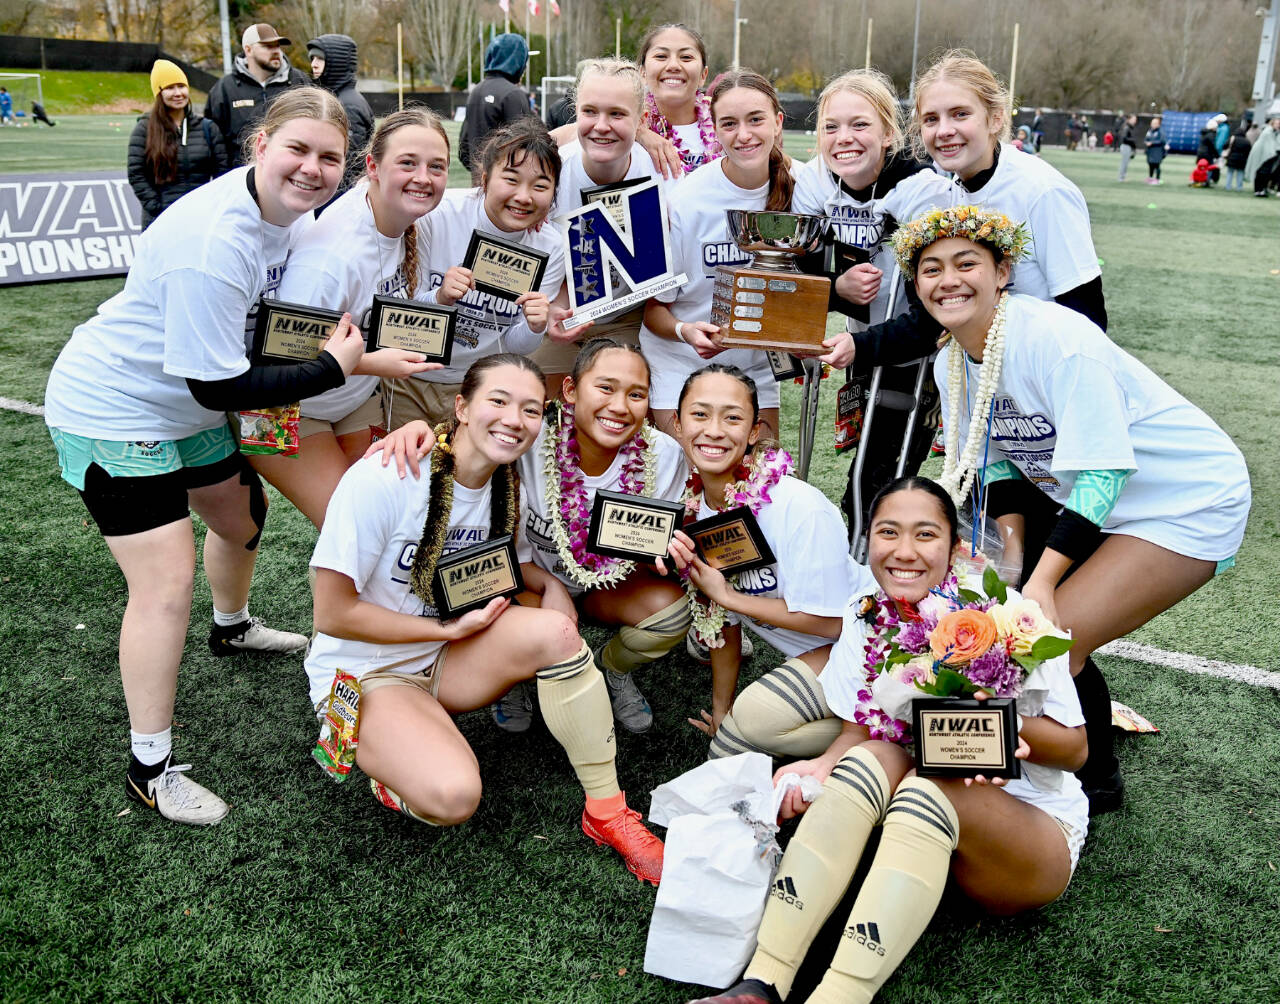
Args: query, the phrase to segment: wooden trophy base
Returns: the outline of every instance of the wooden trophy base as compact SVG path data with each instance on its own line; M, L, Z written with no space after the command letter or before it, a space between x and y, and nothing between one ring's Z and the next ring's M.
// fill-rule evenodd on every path
M828 278L783 270L721 265L716 270L711 322L721 327L721 343L727 347L785 351L805 355L821 354L823 347L831 282Z

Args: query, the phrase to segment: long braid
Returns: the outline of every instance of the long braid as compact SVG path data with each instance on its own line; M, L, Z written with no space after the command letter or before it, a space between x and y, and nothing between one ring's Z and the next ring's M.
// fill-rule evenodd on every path
M403 235L404 256L401 268L404 276L406 293L407 297L412 298L416 292L419 274L419 259L418 236L416 224L412 224L405 231Z

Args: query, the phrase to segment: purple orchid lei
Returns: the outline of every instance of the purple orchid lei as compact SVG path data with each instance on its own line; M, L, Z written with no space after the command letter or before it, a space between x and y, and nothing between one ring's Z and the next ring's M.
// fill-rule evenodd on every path
M674 127L660 111L652 93L646 93L646 110L649 128L658 135L670 141L680 155L685 174L701 165L694 161L681 140ZM702 163L708 163L723 155L723 149L716 136L710 108L710 98L701 90L695 96L695 116L704 150Z
M608 588L623 580L636 567L633 561L595 554L586 550L590 526L591 504L581 467L581 457L572 405L562 404L548 418L550 427L544 459L546 489L553 534L562 563L575 582L584 588ZM636 434L618 449L624 460L619 480L619 491L631 495L651 494L655 478L654 438L652 429L646 422Z

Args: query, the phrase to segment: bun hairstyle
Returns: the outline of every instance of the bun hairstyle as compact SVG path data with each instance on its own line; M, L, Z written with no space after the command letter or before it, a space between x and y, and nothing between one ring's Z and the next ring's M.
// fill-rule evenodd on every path
M791 159L782 150L782 136L780 131L769 157L769 191L764 210L775 212L785 212L790 210L794 181L789 170ZM764 76L751 70L735 70L726 72L717 77L712 88L710 99L713 118L716 102L731 89L744 88L758 91L768 97L775 115L783 113L775 88Z
M450 150L449 138L438 117L423 105L413 103L407 107L392 113L380 123L361 154L361 160L366 161L370 157L376 162L381 162L391 136L400 129L411 126L418 126L433 130L443 139L446 150L446 161ZM411 226L403 233L404 259L402 267L408 296L412 297L416 291L418 279L419 263L418 235L416 226Z
M553 187L558 187L561 170L561 160L557 145L540 119L532 115L525 115L495 131L487 140L477 161L479 165L478 174L474 180L481 185L489 177L494 167L501 161L503 167L520 167L530 155L538 161L552 181Z
M574 87L574 103L577 108L582 86L588 77L595 76L625 80L632 90L637 118L643 113L645 86L642 71L637 64L623 59L610 57L583 59L579 62Z
M595 360L602 352L612 349L620 349L633 353L644 363L647 383L651 375L650 364L640 348L636 345L624 342L608 336L599 336L589 340L583 344L579 351L570 374L576 386L590 370Z
M878 510L887 499L897 493L908 491L922 491L932 496L941 510L948 528L950 541L953 546L959 541L958 512L955 503L945 489L932 479L916 476L905 476L892 481L878 492L871 503L868 524L873 523Z
M891 157L903 149L905 141L900 109L895 90L889 77L880 71L868 68L852 70L837 76L829 82L820 94L817 105L817 116L819 129L828 103L835 94L850 93L863 97L872 107L891 142L886 152L886 157Z
M255 151L258 135L264 133L269 137L294 119L311 119L332 124L342 133L344 140L344 157L349 139L349 120L341 103L331 92L316 86L290 87L270 104L258 128L251 130L245 139L242 148L244 162L251 164L255 162Z
M912 112L912 138L914 153L924 161L932 158L924 147L920 129L923 95L930 86L945 80L969 88L984 108L989 120L999 122L1000 127L996 135L996 142L1008 142L1011 136L1012 106L1010 93L989 68L969 50L954 49L946 52L916 79L914 88L915 100Z

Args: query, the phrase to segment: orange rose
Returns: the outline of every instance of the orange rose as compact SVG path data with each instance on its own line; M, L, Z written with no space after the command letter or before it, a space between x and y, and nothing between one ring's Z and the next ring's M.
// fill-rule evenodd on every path
M988 651L997 638L997 627L993 618L983 611L965 609L950 613L941 618L930 639L931 650L936 658L950 665L964 665Z

